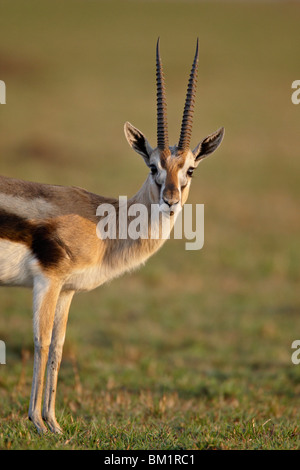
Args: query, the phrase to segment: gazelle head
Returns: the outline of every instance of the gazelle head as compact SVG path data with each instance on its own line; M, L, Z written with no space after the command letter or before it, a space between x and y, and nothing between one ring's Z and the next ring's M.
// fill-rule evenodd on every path
M151 203L158 204L163 212L168 212L172 215L178 212L186 201L188 196L193 172L204 158L213 153L221 143L224 133L223 127L202 140L192 151L190 145L195 97L198 68L198 39L197 42L196 51L190 75L188 85L179 141L177 145L169 146L164 76L162 68L158 38L156 50L156 73L157 95L157 147L153 149L142 132L126 121L124 128L125 135L131 147L144 158L145 162L150 169L149 182L149 193Z

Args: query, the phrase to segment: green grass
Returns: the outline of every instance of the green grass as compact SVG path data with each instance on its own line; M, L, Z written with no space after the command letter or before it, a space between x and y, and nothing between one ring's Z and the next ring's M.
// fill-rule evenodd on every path
M77 185L106 196L132 195L141 185L147 171L141 158L130 150L123 135L123 124L127 119L144 132L155 144L155 41L160 34L167 90L171 142L178 139L186 85L197 35L200 41L200 63L193 145L222 125L226 127L226 136L215 156L201 164L194 178L189 202L205 204L205 247L199 252L184 251L184 241L171 240L141 269L87 294L78 295L72 304L58 388L57 415L65 435L39 437L27 417L33 361L31 294L27 290L1 289L0 338L7 343L7 365L0 367L0 449L300 449L299 426L300 365L291 363L291 343L300 336L299 162L299 107L291 103L291 83L299 77L299 4L168 2L98 2L73 0L71 9L67 1L1 1L0 34L0 78L7 83L7 105L0 107L0 173L47 183Z

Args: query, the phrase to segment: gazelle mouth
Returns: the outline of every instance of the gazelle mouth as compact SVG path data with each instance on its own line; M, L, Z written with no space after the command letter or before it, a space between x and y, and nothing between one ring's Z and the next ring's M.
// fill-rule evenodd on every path
M175 215L176 209L177 206L175 204L175 207L167 205L166 203L162 203L159 208L160 212L162 212L164 215L172 217Z

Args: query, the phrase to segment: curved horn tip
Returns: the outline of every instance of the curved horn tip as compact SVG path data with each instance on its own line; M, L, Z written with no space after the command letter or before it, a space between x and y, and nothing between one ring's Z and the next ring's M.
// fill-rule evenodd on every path
M158 37L156 47L156 51L158 55L159 53L160 39L160 37Z
M198 55L199 43L199 37L197 37L196 47L195 58L198 59Z

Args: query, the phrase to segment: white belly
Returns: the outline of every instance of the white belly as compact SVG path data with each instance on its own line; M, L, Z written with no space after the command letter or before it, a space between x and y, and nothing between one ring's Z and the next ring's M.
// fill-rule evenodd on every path
M31 270L31 266L34 258L29 249L23 244L1 239L0 242L0 285L32 287L33 282L33 278Z

